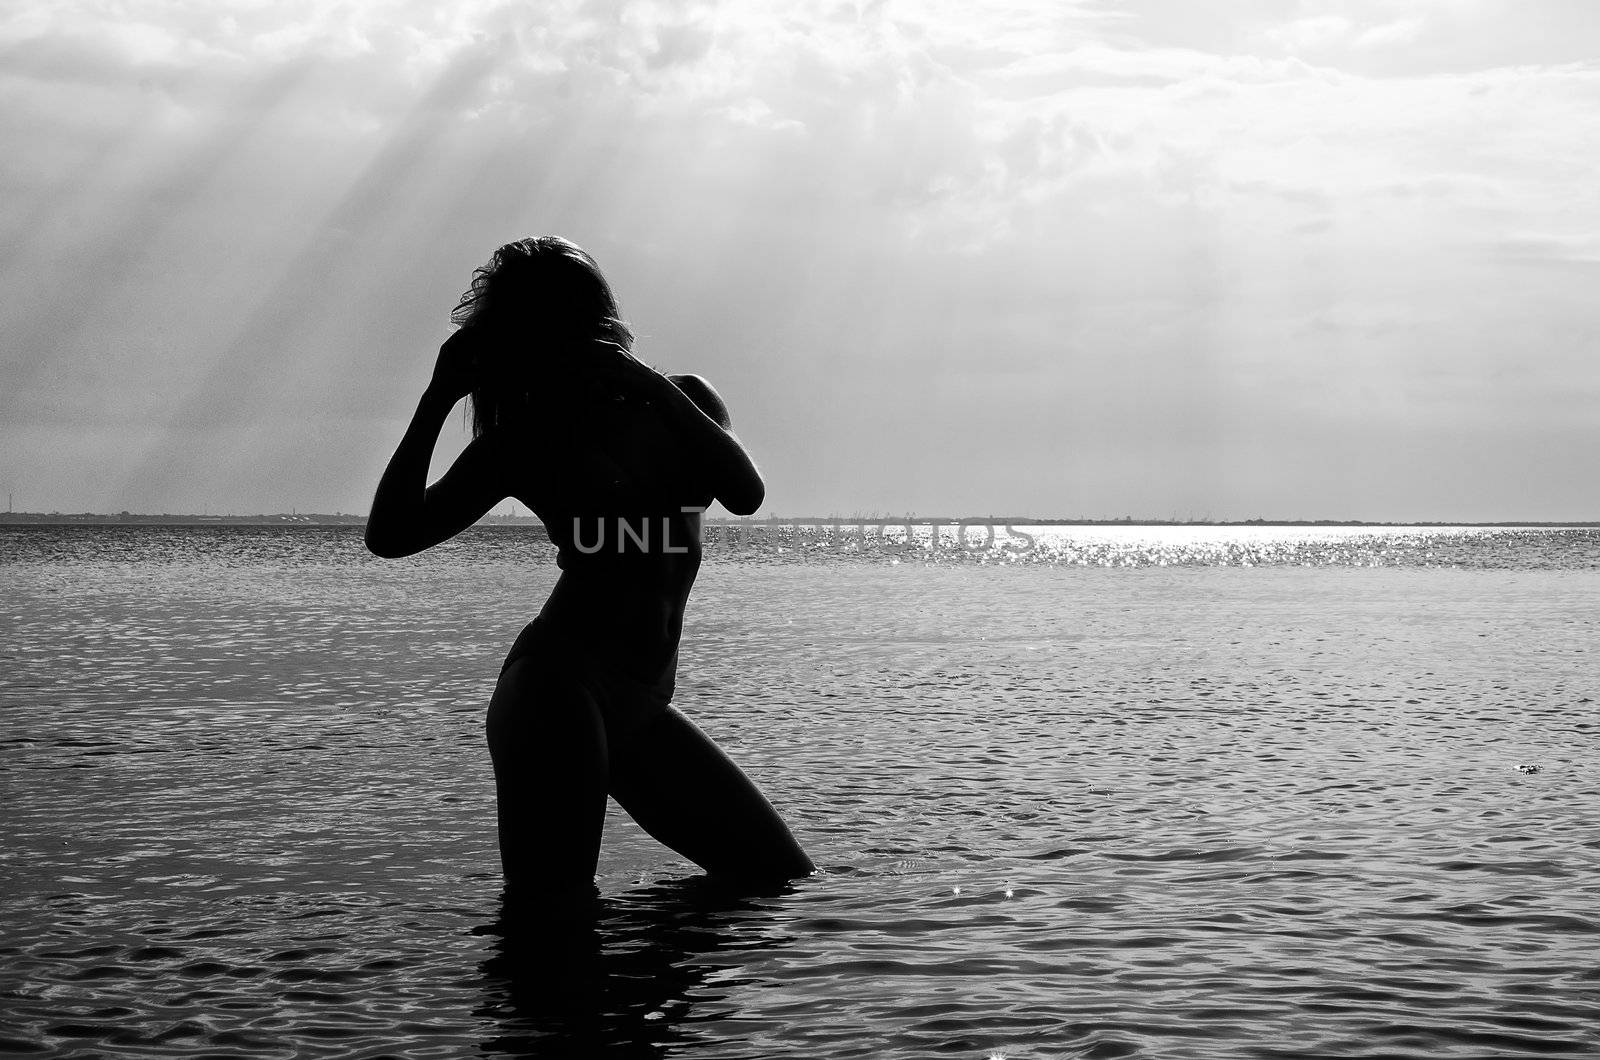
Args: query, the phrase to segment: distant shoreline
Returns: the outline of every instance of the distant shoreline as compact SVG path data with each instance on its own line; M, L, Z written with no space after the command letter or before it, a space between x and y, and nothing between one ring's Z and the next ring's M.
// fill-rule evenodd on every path
M867 525L954 525L963 520L969 525L1050 526L1081 526L1352 527L1484 528L1526 527L1565 528L1600 527L1600 521L1570 520L1507 520L1472 522L1274 519L1258 518L1243 520L1099 518L1059 518L1028 516L892 516L875 514L817 517L771 517L752 519L707 517L707 525L791 525L844 526ZM365 526L365 515L338 513L307 513L236 515L151 514L123 512L115 514L0 512L0 526L53 526L76 525L103 526L235 526L286 527ZM478 521L477 526L540 527L538 517L521 515L489 515Z

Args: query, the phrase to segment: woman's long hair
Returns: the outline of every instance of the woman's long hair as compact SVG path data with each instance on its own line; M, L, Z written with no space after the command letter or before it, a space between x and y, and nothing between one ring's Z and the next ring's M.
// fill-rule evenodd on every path
M479 381L469 396L474 437L515 421L525 412L542 367L556 374L598 343L609 343L631 351L634 339L618 308L615 297L592 256L572 242L556 235L526 238L498 248L487 263L475 270L470 286L450 315L453 323L482 330Z

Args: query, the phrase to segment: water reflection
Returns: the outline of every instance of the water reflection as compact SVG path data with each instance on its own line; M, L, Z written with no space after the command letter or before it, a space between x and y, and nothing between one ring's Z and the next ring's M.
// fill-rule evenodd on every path
M686 1039L685 1024L706 1018L737 981L723 973L748 964L751 950L769 951L786 945L791 938L779 929L775 903L782 892L753 893L722 888L703 877L659 883L581 906L545 904L502 894L497 920L474 930L491 938L490 954L480 965L485 999L475 1013L494 1029L480 1045L483 1055L503 1057L584 1057L658 1055Z

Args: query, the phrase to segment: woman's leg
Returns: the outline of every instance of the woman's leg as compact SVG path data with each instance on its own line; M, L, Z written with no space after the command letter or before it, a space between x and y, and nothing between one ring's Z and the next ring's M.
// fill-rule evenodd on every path
M608 758L604 725L594 695L574 673L542 653L531 653L511 663L501 674L488 710L487 737L495 774L500 853L508 894L592 896L607 799Z
M610 748L610 788L612 796L649 834L718 877L761 883L780 882L806 875L815 868L775 810L745 774L681 712L672 707Z

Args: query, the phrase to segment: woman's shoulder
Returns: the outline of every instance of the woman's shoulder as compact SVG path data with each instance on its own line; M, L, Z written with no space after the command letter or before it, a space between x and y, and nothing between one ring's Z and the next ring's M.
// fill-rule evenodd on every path
M720 395L705 377L695 374L675 374L666 377L705 414L720 425L727 429L731 422L727 407Z

